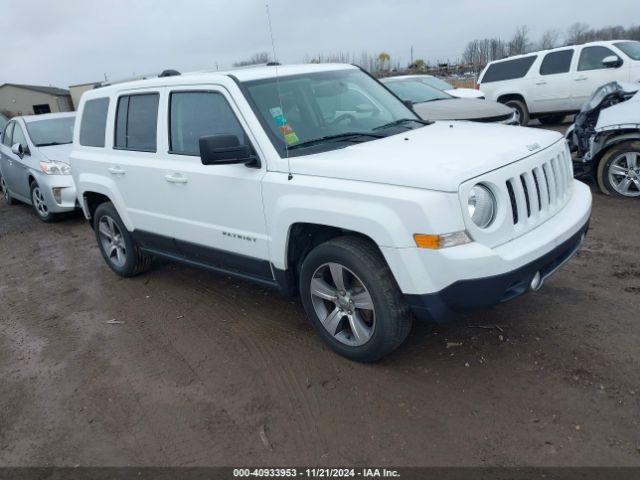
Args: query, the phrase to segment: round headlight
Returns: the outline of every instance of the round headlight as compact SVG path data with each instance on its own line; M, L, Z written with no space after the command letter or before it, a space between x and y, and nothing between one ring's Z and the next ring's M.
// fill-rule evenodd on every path
M469 215L473 222L480 228L486 228L491 225L494 219L496 210L496 200L490 189L482 185L478 184L471 189L468 200L468 209Z

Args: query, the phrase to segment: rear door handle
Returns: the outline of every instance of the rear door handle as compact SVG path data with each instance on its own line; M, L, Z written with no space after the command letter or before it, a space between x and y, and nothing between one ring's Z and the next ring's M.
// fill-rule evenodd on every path
M126 173L125 170L120 167L109 167L108 170L111 174L116 175L123 175Z
M545 85L548 83L545 81L539 81L541 82L537 82L536 85Z
M188 182L188 179L184 176L180 174L176 173L172 174L165 175L165 179L170 183L184 184Z
M575 81L584 81L588 79L588 77L584 76L583 77L579 77L575 78Z

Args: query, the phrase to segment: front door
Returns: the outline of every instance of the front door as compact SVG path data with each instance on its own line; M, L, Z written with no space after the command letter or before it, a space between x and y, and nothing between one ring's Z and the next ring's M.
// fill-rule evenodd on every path
M26 164L28 160L28 153L22 158L14 153L11 147L4 146L3 149L6 161L3 165L3 173L10 192L15 196L21 200L30 201L30 188L28 180L28 168ZM27 151L28 144L22 128L19 123L15 122L11 142L12 145L21 144L23 149Z
M584 104L588 101L597 88L610 82L617 81L628 81L628 66L622 63L622 59L620 59L621 65L616 68L608 68L603 65L603 61L606 57L613 56L620 58L614 51L607 47L603 46L586 46L581 49L577 69L573 74L572 97L572 107L577 110L581 109Z

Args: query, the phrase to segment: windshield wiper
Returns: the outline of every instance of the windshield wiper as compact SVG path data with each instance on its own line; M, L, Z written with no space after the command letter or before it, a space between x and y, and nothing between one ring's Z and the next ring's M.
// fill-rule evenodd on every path
M369 137L378 139L386 137L385 135L373 133L363 132L347 132L339 134L325 136L310 140L288 147L289 150L294 150L294 149L307 147L322 143L334 141L352 141L359 137Z
M50 142L46 143L36 144L37 147L54 146L59 145L63 145L70 144L73 142Z
M404 118L377 127L373 129L374 131L381 130L392 127L397 126L404 126L405 123L414 122L424 125L430 125L434 122L417 119L408 118Z

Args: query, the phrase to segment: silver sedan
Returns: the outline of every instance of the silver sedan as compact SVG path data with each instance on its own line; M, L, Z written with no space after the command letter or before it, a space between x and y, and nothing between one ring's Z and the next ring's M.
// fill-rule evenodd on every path
M32 206L35 213L41 220L48 222L56 220L60 213L74 210L77 206L75 185L70 174L69 156L71 152L75 113L58 113L32 116L15 117L8 122L4 129L0 146L0 188L5 202L11 206L17 200Z

